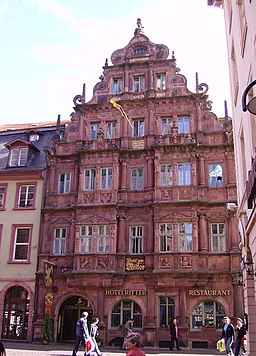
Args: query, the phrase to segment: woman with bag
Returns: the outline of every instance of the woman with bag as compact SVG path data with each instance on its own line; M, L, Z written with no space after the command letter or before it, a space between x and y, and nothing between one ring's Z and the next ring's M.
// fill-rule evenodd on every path
M234 339L234 328L232 324L231 323L230 319L226 316L225 318L224 316L224 323L222 331L221 339L224 338L225 345L226 349L226 354L229 355L234 355L233 353L232 346Z

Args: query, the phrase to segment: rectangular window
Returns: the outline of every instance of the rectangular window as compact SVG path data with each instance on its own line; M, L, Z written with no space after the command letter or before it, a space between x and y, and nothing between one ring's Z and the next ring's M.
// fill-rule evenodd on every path
M143 137L144 135L144 120L133 120L132 125L133 123L133 129L132 136L135 137Z
M131 169L131 190L143 190L144 188L144 169L138 168L133 168L135 169Z
M132 79L134 79L134 86L133 91L136 92L141 92L145 90L145 77L143 76L136 76Z
M178 185L181 186L186 186L191 184L191 164L189 163L185 163L181 164L178 164Z
M31 228L29 227L16 227L15 230L14 242L13 249L13 256L12 261L25 262L29 260L30 247L31 233Z
M101 168L101 189L104 190L111 190L112 188L113 171L112 168Z
M160 224L159 225L159 238L160 248L160 252L169 252L173 251L173 224L171 223L162 223Z
M114 80L113 78L113 83L112 94L117 94L122 92L123 90L123 82L122 78L115 78Z
M161 131L162 135L170 134L171 132L172 122L172 118L168 117L164 118L162 118L161 121Z
M226 243L225 228L225 224L223 223L211 223L210 225L211 233L210 231L211 241L211 251L216 252L226 252Z
M69 173L60 173L59 176L58 189L58 193L61 194L68 194L70 191L70 184L71 174Z
M18 207L19 208L30 208L35 206L35 199L34 201L35 195L35 185L21 185L19 188Z
M28 148L26 147L22 147L18 148L14 148L10 150L10 156L9 165L12 166L25 166L27 163Z
M110 252L110 225L99 225L98 227L97 246L97 252L102 253L106 253Z
M97 135L99 128L99 123L93 123L92 125L91 123L90 130L90 140L93 141L97 139Z
M172 186L173 184L173 168L171 164L164 164L160 165L160 186L163 187Z
M190 117L184 116L186 117L179 117L178 120L178 133L181 134L188 134L190 131Z
M55 228L54 231L53 250L53 254L56 255L61 255L65 254L66 250L67 229L68 228Z
M178 226L178 233L179 247L179 251L184 252L188 252L192 251L193 246L192 245L192 223L179 223Z
M143 251L143 226L130 226L129 233L129 253L134 254L141 254Z
M214 188L223 187L223 174L222 165L220 164L209 164L209 186Z
M79 253L87 253L92 252L92 243L93 229L93 225L82 225L80 229L80 234L79 249Z
M156 89L159 90L165 90L166 88L166 75L164 74L157 74L156 79Z
M160 297L159 298L159 309L158 326L160 327L164 327L169 326L171 320L173 320L175 316L175 299L174 297L166 296L162 296Z
M108 124L107 122L106 129L106 137L107 139L111 139L116 138L116 122L109 122Z
M84 174L84 189L85 191L94 190L96 189L96 169L85 169Z
M6 195L7 191L7 184L3 184L5 185L0 185L0 210L4 210L5 208Z

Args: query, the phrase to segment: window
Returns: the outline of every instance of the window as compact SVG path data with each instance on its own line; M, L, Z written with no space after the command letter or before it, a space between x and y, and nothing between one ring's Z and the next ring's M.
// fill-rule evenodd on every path
M95 124L91 124L90 129L90 140L92 141L97 139L97 135L99 128L99 123L93 123Z
M65 254L66 250L66 244L67 232L67 228L55 228L54 231L53 250L53 254L56 255L61 255Z
M20 185L18 184L19 191L18 198L18 208L31 208L35 207L35 185Z
M79 249L79 253L88 253L92 251L92 242L93 230L93 226L91 225L82 225L80 231L80 238Z
M13 241L10 259L11 262L29 262L30 256L31 233L32 228L31 226L13 226L13 232L12 241Z
M178 164L178 184L179 186L190 185L191 183L191 164L189 163L184 163L182 164Z
M94 190L96 189L96 169L85 169L84 174L84 189L85 191Z
M163 187L172 186L173 184L173 168L171 164L164 164L160 165L160 186Z
M170 320L173 320L175 316L175 301L174 297L166 296L163 296L159 297L158 306L159 304L159 311L158 326L168 326L170 322Z
M0 185L0 210L4 210L5 208L6 195L7 189L7 184L3 184L5 185Z
M134 86L133 91L136 92L141 92L145 90L145 77L143 76L137 76L135 77L134 78Z
M106 137L107 139L111 139L116 138L116 122L109 122L108 124L107 122L106 129Z
M66 194L70 192L70 184L71 174L69 173L60 173L59 175L58 192L60 194Z
M133 168L135 169L131 169L131 190L143 190L144 188L144 170L141 168Z
M141 254L143 251L143 226L130 226L129 233L129 253L136 254Z
M14 148L10 150L10 154L9 165L12 166L25 166L27 163L28 148L26 147L21 147L17 148Z
M103 253L110 252L110 225L99 225L98 228L97 247L97 252Z
M179 251L185 252L189 252L192 251L192 223L179 223L178 226L178 233L179 247Z
M102 168L101 171L101 189L104 190L111 190L112 188L112 178L113 172L112 168Z
M29 141L32 142L40 140L39 139L39 135L36 133L30 133L29 136Z
M192 312L191 328L194 329L200 329L203 327L214 327L217 329L221 329L223 324L223 319L226 314L226 312L224 308L220 303L212 301L209 301L205 302L201 302L196 305Z
M181 134L188 134L190 131L190 117L179 117L178 120L178 133Z
M171 223L162 223L160 224L159 225L159 236L160 248L160 252L171 252L173 249L173 224Z
M123 82L122 78L115 78L114 80L113 78L113 83L112 94L117 94L122 92L123 90Z
M133 129L132 136L135 137L143 137L144 135L144 120L133 120Z
M223 185L223 174L222 165L220 164L209 164L209 186L212 187L216 188L224 186Z
M142 328L142 311L139 305L133 301L126 300L122 300L117 303L113 308L111 314L111 328L119 328L121 324L123 326L130 317L134 320L133 324L133 328Z
M135 48L133 51L133 52L135 56L138 55L142 55L146 54L147 50L147 48L145 47L137 47L139 48Z
M226 250L226 245L225 228L225 224L223 223L211 223L210 225L211 233L210 231L211 243L211 251L216 252L225 252Z
M162 118L161 121L161 129L162 135L165 135L170 133L171 131L172 123L172 119L167 117L168 118Z
M157 74L156 79L156 89L159 90L165 90L166 88L166 75L164 74Z

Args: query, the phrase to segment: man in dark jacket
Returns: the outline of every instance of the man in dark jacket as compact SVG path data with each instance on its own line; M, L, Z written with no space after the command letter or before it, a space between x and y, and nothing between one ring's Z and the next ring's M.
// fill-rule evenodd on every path
M243 323L243 320L241 318L237 318L237 325L235 329L236 333L236 343L235 356L238 356L240 351L240 348L242 344L242 341L244 337L246 334L246 327Z
M171 339L170 350L173 350L174 346L174 342L175 340L177 350L181 350L179 346L179 332L178 327L177 320L175 317L169 327L170 331Z
M77 322L76 327L76 342L75 346L73 350L72 356L76 356L78 350L81 343L83 344L84 350L85 350L86 339L89 337L89 333L87 323L88 312L84 312L83 311L82 316Z
M224 338L225 345L226 349L226 354L229 355L234 355L233 353L232 346L234 339L234 328L232 324L231 323L230 319L226 316L225 318L224 316L224 323L222 331L221 339Z

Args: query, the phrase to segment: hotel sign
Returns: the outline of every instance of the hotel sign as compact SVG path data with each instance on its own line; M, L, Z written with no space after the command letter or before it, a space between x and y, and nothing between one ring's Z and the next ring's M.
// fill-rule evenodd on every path
M146 296L147 294L147 290L114 290L107 289L105 292L105 295L108 296Z
M229 296L231 295L231 291L229 290L214 290L216 289L210 290L206 290L194 289L187 292L189 292L189 296Z
M133 257L127 257L125 263L125 269L127 272L134 271L145 271L145 261L143 257L137 258L138 257L131 258Z

